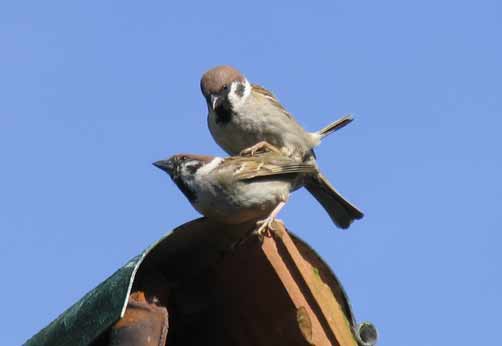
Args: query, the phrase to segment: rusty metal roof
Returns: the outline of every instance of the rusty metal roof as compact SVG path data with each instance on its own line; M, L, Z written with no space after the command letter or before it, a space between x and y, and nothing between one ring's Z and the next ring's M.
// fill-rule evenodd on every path
M163 276L170 282L175 282L191 273L203 271L224 252L247 231L247 227L217 224L205 218L201 218L180 226L132 259L94 289L88 293L46 327L26 342L24 346L87 346L124 315L131 289L139 281L145 268L161 267ZM323 278L338 302L359 345L373 345L376 341L376 329L369 323L357 324L347 296L340 282L330 268L311 247L298 237L289 232L296 246L302 251L302 256L309 257L309 263L314 263L313 269L322 271Z

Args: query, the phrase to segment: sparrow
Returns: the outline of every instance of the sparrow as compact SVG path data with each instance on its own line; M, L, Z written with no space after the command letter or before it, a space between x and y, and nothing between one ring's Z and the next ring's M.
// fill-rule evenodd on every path
M346 116L330 124L317 132L307 132L283 106L271 92L261 86L252 84L235 68L228 66L218 66L206 72L202 77L200 87L208 108L208 127L217 144L230 155L252 155L263 149L270 151L279 152L297 161L311 164L317 167L316 157L313 149L318 145L324 137L345 126L353 120L351 116ZM348 228L353 221L363 217L363 213L347 201L340 203L340 195L332 186L324 175L320 171L307 180L305 187L321 204L328 213L335 224L341 228Z
M353 120L351 116L347 116L335 122L316 132L306 132L270 91L256 84L252 84L235 68L228 66L218 66L206 72L202 77L200 87L208 108L208 127L213 137L220 147L230 155L239 155L243 150L251 148L257 149L268 144L272 145L268 149L276 148L288 156L302 159L313 156L312 149L321 143L322 139L336 130L348 124Z
M315 164L307 162L300 162L287 156L273 152L258 153L254 156L237 156L225 158L190 154L177 154L166 160L161 160L152 164L169 174L171 178L195 209L205 216L223 223L232 224L238 224L256 220L260 226L256 232L267 231L279 212L284 206L289 197L290 193L300 188L318 175L318 170ZM352 217L350 212L354 207L338 193L336 197L337 213L341 225L348 226ZM323 190L315 190L311 191L318 200L324 199Z

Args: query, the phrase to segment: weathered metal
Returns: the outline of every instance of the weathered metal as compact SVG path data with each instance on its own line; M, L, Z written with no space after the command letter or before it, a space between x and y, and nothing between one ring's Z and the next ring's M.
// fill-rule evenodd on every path
M167 309L154 303L147 302L144 292L136 292L130 295L127 308L123 317L113 325L106 338L101 342L98 341L96 346L100 344L119 346L165 346L169 324Z
M232 245L251 229L253 225L225 226L203 218L180 226L138 255L101 284L82 298L49 325L26 342L25 346L63 346L70 345L85 346L119 325L118 321L123 318L131 292L144 292L148 301L167 308L170 318L168 345L185 345L198 344L198 337L212 338L216 340L248 340L239 345L260 344L263 337L268 336L268 345L275 345L274 340L295 340L294 344L303 345L302 340L308 345L327 340L334 345L373 345L376 341L376 329L370 324L357 325L347 296L340 282L325 262L301 239L279 227L279 234L260 243L256 239L233 250ZM189 332L195 328L200 328L197 333ZM171 311L174 316L171 324Z
M87 346L114 323L124 315L129 296L136 273L145 257L157 244L165 239L165 237L160 240L129 261L108 278L84 296L47 326L40 331L26 342L24 346Z

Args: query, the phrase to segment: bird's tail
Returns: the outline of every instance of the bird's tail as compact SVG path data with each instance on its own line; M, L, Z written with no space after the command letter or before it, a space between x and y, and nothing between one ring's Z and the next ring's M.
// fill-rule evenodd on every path
M320 173L317 175L309 177L305 187L322 206L329 215L333 222L340 228L345 229L349 227L351 223L355 220L361 219L364 215L360 210L348 201L332 187L328 180Z
M317 132L321 139L334 132L335 131L344 127L353 121L353 119L352 115L347 115L343 117L328 125Z

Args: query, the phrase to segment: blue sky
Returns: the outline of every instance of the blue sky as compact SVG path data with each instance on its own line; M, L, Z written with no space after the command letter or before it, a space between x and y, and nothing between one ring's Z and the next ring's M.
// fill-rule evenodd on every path
M381 345L413 346L490 344L496 338L502 306L501 244L502 164L500 129L502 125L502 17L500 1L431 1L409 2L384 0L378 1L274 2L130 2L11 1L0 4L0 154L2 162L0 173L0 261L3 265L3 312L0 316L4 345L19 345L123 264L170 229L198 216L163 172L152 167L151 162L181 151L222 155L206 129L206 108L199 89L200 74L217 64L231 64L242 70L252 81L270 88L306 129L316 130L345 113L353 113L357 121L328 139L317 150L321 168L339 190L366 212L366 217L346 232L334 229L327 215L305 191L296 192L279 216L329 262L346 287L358 320L372 320L380 330Z

